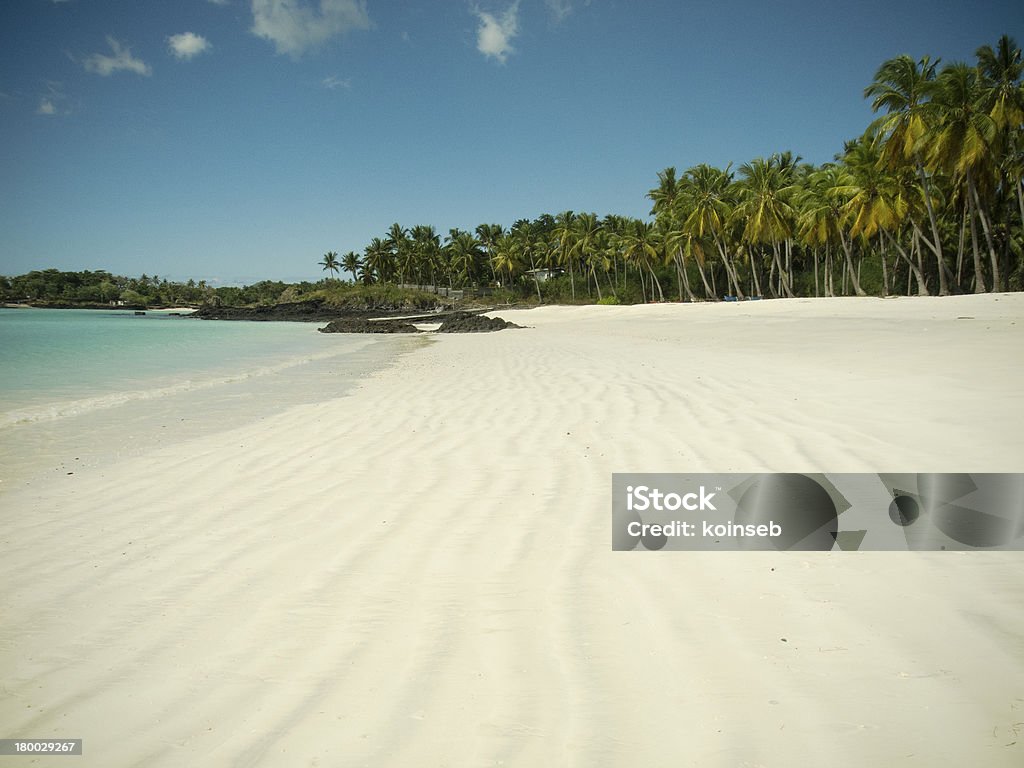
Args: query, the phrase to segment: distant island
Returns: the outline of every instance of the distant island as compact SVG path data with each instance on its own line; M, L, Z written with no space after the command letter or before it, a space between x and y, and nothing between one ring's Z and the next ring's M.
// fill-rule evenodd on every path
M244 287L213 287L202 281L172 282L149 275L128 279L104 271L66 272L51 269L0 279L2 301L42 306L205 307L209 310L297 305L355 310L416 309L476 301L497 304L744 300L754 298L858 295L940 295L1024 290L1024 65L1018 44L1005 35L993 46L978 47L974 64L898 56L883 63L863 93L879 116L859 137L848 141L833 161L816 167L787 151L722 169L701 163L678 174L674 167L663 168L649 193L652 220L568 210L515 221L510 227L484 223L471 232L452 228L443 239L432 225L393 225L359 252L326 252L318 263L328 278L317 282L286 283L266 280Z

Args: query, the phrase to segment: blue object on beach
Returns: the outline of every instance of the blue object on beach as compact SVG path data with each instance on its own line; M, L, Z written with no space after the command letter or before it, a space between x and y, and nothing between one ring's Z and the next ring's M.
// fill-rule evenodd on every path
M724 297L723 295L723 300L727 302L734 302L738 301L738 297L730 295L725 295Z

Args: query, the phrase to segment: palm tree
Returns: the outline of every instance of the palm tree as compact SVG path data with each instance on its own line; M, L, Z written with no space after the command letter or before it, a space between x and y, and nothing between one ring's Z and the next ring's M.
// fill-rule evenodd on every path
M645 268L651 277L651 297L653 301L653 290L656 285L660 300L664 302L664 296L661 285L653 269L653 264L658 260L661 243L654 225L649 222L633 219L628 222L623 232L619 235L620 245L625 261L635 263L641 277L641 286L645 302L647 301L643 273Z
M945 267L941 241L931 186L925 172L923 156L934 112L929 103L935 89L936 70L939 60L932 61L928 55L916 62L906 54L884 62L875 75L874 82L865 89L864 96L872 99L872 110L876 112L885 107L886 113L873 122L869 130L883 139L882 162L892 169L910 162L917 173L930 224L933 242L918 231L922 240L929 246L939 263L939 273L943 276Z
M577 216L573 225L573 241L570 247L570 256L589 269L588 284L588 295L589 293L589 279L593 279L597 288L599 300L601 297L601 291L596 272L597 266L602 263L601 259L594 257L597 246L597 237L602 227L594 213L582 213Z
M976 50L980 80L980 107L989 114L1000 132L1020 127L1024 121L1024 89L1022 89L1021 78L1024 73L1024 64L1021 50L1010 36L1003 35L998 42L995 51L991 46L985 45Z
M483 257L483 252L480 241L471 233L456 229L451 229L446 246L451 273L450 279L457 278L460 285L470 285L478 279L479 265Z
M350 251L342 257L342 266L344 270L349 272L352 276L352 281L355 282L358 280L358 272L363 266L362 262L357 253L353 251Z
M497 241L504 233L503 227L498 224L481 224L476 227L475 231L483 249L488 264L493 264L492 259L494 252L494 248Z
M558 263L569 267L572 300L575 301L575 292L572 248L575 234L574 224L576 217L572 210L567 210L558 214L555 218L554 236L557 240L558 248Z
M955 63L944 68L937 79L931 105L936 114L928 160L931 166L950 173L954 181L964 185L969 218L976 216L982 225L990 256L994 291L1002 291L1002 282L988 217L978 191L977 177L994 175L994 161L993 144L996 138L997 126L992 117L983 109L977 70L963 63ZM980 265L976 262L976 292L984 292L985 287ZM944 272L940 269L940 286L945 286Z
M393 276L394 266L394 259L388 244L380 238L374 237L364 251L364 283L368 274L382 282L389 282Z
M852 195L846 204L845 211L850 217L849 229L851 237L861 237L869 239L877 234L880 242L884 292L888 295L890 286L886 261L886 237L890 237L900 256L917 279L919 295L927 295L928 291L922 272L895 239L893 233L898 231L907 217L910 206L908 202L914 190L905 173L894 173L881 166L879 143L866 133L860 139L848 143L842 162L849 172Z
M501 234L491 245L490 257L489 261L492 269L496 276L504 274L508 276L505 286L513 286L515 279L515 274L520 265L520 239L510 232Z
M408 260L409 242L408 231L396 222L392 224L387 233L387 238L385 242L392 257L392 263L397 269L399 283L404 283L406 278L406 270L409 265Z
M684 216L682 224L683 231L701 240L710 238L717 250L725 272L729 291L740 298L744 296L736 268L730 255L730 248L726 238L729 230L728 222L732 213L732 202L729 190L732 178L729 168L723 170L704 164L686 170L683 192L680 202Z
M510 231L510 235L516 242L515 249L524 264L529 264L538 298L538 303L542 303L542 297L539 280L537 273L537 258L541 249L538 245L536 231L539 227L525 218L515 221Z
M322 265L324 271L327 271L337 273L339 269L339 264L337 260L338 254L332 251L325 254L323 258L319 264Z
M999 186L1004 198L1004 256L1009 255L1013 197L1017 201L1020 223L1024 227L1024 147L1024 85L1021 81L1024 70L1021 49L1012 38L1003 35L998 42L995 50L986 45L977 50L980 96L980 106L992 119L996 128L996 137L993 148L998 169Z
M408 274L416 274L418 283L423 283L425 279L429 280L429 284L434 285L437 271L440 266L440 238L433 226L429 225L417 225L412 227L410 231L411 241L406 249L407 254Z
M733 212L733 217L743 224L742 239L751 246L770 244L772 249L772 274L777 268L779 273L779 293L788 296L794 296L790 277L780 259L780 244L792 235L795 212L789 202L789 198L794 189L792 182L792 169L785 156L775 155L768 159L758 158L740 167L741 179L737 185L741 197ZM751 265L756 274L757 266L752 254ZM769 276L769 288L774 291Z
M699 246L694 244L692 234L686 230L682 223L690 214L688 208L689 200L685 194L687 182L677 180L675 167L668 167L658 174L659 186L649 191L647 196L654 202L651 214L656 216L657 223L660 228L666 250L666 260L675 264L680 285L680 300L683 300L683 289L691 302L697 300L690 287L685 265L686 256L694 256L703 284L706 298L714 294L708 282L703 265L703 253Z
M809 174L806 185L798 192L800 212L798 222L801 233L805 241L813 245L827 245L838 240L844 253L846 269L856 295L865 296L865 292L860 284L858 275L853 263L851 242L847 237L848 205L856 191L851 174L844 167L828 164Z

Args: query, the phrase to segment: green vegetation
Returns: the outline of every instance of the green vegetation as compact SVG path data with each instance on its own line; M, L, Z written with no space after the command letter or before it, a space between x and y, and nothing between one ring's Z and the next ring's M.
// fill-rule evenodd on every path
M1024 290L1024 96L1021 49L1006 35L994 46L979 47L975 66L955 62L938 69L938 60L900 56L883 63L864 93L879 116L859 138L849 141L832 162L816 167L786 151L723 169L700 164L678 175L672 166L658 173L658 185L648 193L653 221L566 211L517 221L507 230L496 224L482 224L473 232L451 229L443 243L433 227L392 225L383 238L374 238L359 258L346 263L355 280L365 283L426 284L454 288L501 285L519 300L570 302L614 299L621 302L712 299L720 297L920 294Z
M210 305L228 307L268 306L286 303L319 300L333 307L356 309L403 306L418 309L431 309L437 305L437 296L388 284L356 285L334 279L291 284L278 281L261 281L250 286L213 288L202 281L174 282L144 275L138 279L118 276L102 271L66 272L50 269L10 278L0 276L0 300L11 303L23 302L44 306L123 306L129 308Z
M652 220L566 211L515 221L508 230L497 224L481 224L472 232L452 228L444 238L431 225L395 225L365 246L362 254L326 252L319 264L329 277L315 284L264 281L251 286L213 288L202 282L170 283L157 277L123 278L104 272L34 272L14 278L0 278L0 294L8 302L110 304L141 306L211 303L226 306L251 306L319 299L340 307L429 306L452 291L486 295L489 302L626 303L667 300L713 300L721 297L919 294L1024 290L1024 65L1018 44L1004 35L996 45L978 48L974 65L899 56L883 63L863 93L879 117L827 164L812 166L787 151L722 169L700 163L678 175L673 166L662 170L649 194ZM332 278L344 270L351 279Z
M177 283L146 275L136 278L117 276L105 271L70 272L48 269L29 273L15 277L0 277L0 297L5 302L62 305L122 305L131 307L195 305L210 299L216 292L203 281L195 282Z

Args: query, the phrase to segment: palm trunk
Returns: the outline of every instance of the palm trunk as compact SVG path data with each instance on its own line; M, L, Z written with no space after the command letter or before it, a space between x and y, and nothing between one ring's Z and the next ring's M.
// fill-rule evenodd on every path
M684 301L684 288L686 296L690 302L695 302L696 298L691 289L685 269L685 262L683 256L681 247L677 247L676 254L674 261L677 273L677 278L679 285L679 290L680 302Z
M915 154L915 159L919 178L921 182L934 241L934 246L933 250L939 262L943 261L941 238L939 234L936 217L932 203L929 185L927 181L922 162ZM941 290L941 277L940 279L940 292Z
M967 221L967 207L965 204L962 219L958 247L956 281L958 286L962 284L962 279L963 259L965 248Z
M978 194L977 188L969 171L967 171L967 178L969 189L969 193L973 195L978 213L978 217L981 223L989 253L992 267L993 292L1003 292L1003 287L1000 269L991 234L990 227Z
M696 256L694 256L698 269L705 291L705 297L709 298L714 295L714 291L709 284L701 259Z
M867 295L861 286L855 270L854 269L851 249L841 228L839 231L841 243L844 251L847 269L852 286L856 295L862 297Z
M897 251L900 256L908 266L908 282L907 295L911 294L911 277L916 278L918 285L918 291L919 295L929 295L929 293L923 274L919 268L898 242L895 237L889 235L890 241Z
M793 243L791 238L787 238L785 242L786 258L785 262L786 264L787 282L788 284L787 288L790 296L795 296L793 284L793 275L794 273L792 261L792 245Z
M1024 225L1024 179L1022 179L1015 185L1016 191L1016 195L1020 211L1022 228Z
M755 256L753 252L749 252L750 265L753 278L755 294L758 296L763 296L763 292L760 283L758 270Z
M649 272L652 279L652 301L653 299L653 286L656 285L658 290L659 300L663 303L665 300L661 284L656 275L652 267L649 263L648 268Z
M815 287L815 296L816 298L820 296L819 283L818 254L818 249L814 247L813 252L814 273Z
M744 295L741 287L737 269L734 261L729 257L728 252L724 245L715 234L714 240L724 267L726 272L727 280L727 290L735 290L735 294L738 298L743 299Z
M983 269L978 242L978 237L973 199L968 195L968 203L970 226L972 249L975 275L974 278L974 294L982 293L986 292Z
M825 260L825 270L824 285L826 297L834 297L833 269L830 244L826 241Z

